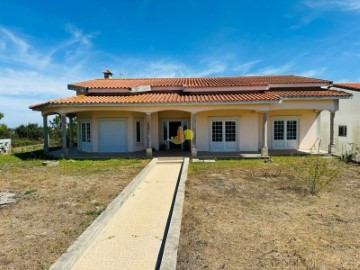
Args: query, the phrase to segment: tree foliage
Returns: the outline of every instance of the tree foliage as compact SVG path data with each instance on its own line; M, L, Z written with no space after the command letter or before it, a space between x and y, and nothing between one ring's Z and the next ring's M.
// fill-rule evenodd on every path
M61 118L60 115L58 115L54 117L53 120L50 120L49 124L50 129L49 132L51 139L57 143L61 144L62 138L61 130L62 126ZM73 118L73 137L75 142L76 142L77 134L77 117ZM68 139L70 135L69 133L69 129L67 129L67 135Z
M11 137L13 133L11 129L8 128L6 124L0 124L0 139L9 138ZM0 121L4 116L4 114L0 112Z
M41 140L43 137L43 127L41 127L36 123L30 123L26 125L21 125L16 128L15 129L15 133L18 138L26 138L32 140Z

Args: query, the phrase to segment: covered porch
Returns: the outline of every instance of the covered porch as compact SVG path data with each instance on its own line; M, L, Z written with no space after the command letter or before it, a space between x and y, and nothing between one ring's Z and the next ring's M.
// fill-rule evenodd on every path
M283 151L284 153L295 154L319 151L321 141L317 134L319 114L324 109L330 111L330 128L329 132L330 142L327 153L333 153L334 145L334 123L336 104L327 100L321 102L305 101L268 104L256 104L199 106L182 105L173 108L169 107L145 106L139 107L117 106L102 107L82 106L62 107L57 110L42 110L44 125L44 151L49 153L48 130L48 116L52 114L59 114L61 118L61 150L55 155L64 158L86 158L119 157L138 158L158 156L170 156L213 157L218 158L222 157L233 158L256 157L267 158L270 154ZM78 140L76 149L72 131L74 116L78 121Z

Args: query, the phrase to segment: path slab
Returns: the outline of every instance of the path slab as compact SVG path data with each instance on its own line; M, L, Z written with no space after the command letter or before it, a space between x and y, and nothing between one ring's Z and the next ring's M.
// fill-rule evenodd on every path
M119 209L113 215L101 231L92 239L91 243L88 247L81 255L71 269L77 270L108 269L130 269L134 270L139 269L155 269L174 194L182 164L182 160L167 162L163 160L154 165L134 191Z

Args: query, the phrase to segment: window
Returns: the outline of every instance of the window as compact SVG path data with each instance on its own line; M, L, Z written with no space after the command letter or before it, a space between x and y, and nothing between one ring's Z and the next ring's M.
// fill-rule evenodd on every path
M212 124L212 142L236 142L236 121L213 121Z
M288 120L287 123L287 132L286 134L287 140L296 140L297 138L297 121L295 120Z
M338 136L341 137L347 137L347 126L339 126L338 129Z
M223 140L223 122L221 121L213 121L212 124L212 142L222 142Z
M225 141L228 142L235 142L236 140L236 122L234 121L226 121L225 124Z
M284 121L274 121L274 140L284 140Z
M84 142L91 142L91 138L90 123L88 122L85 122L81 123L81 141Z
M141 133L142 128L141 121L136 121L136 141L137 143L141 143L142 142L141 135L142 131Z

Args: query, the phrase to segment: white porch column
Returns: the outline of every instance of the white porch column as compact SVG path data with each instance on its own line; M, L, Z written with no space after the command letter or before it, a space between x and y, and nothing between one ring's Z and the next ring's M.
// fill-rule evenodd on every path
M151 113L146 113L146 130L147 134L146 141L146 156L148 157L152 157L152 153L151 136Z
M268 133L268 114L267 112L263 112L263 146L261 150L261 156L264 157L268 156L268 144L267 139L268 141L268 136L267 131Z
M62 150L61 148L62 157L66 157L67 155L67 145L66 130L66 126L67 122L66 119L66 115L61 115L61 126L62 142Z
M191 139L191 155L192 157L196 157L197 155L196 136L196 113L191 112L191 124L190 128L193 133L193 137Z
M48 153L49 151L49 143L48 126L48 120L47 115L43 115L43 124L44 140L44 148L43 148L45 153Z
M74 144L73 131L73 117L69 117L69 148L72 149L73 149Z
M334 127L335 111L330 111L330 140L328 148L328 152L329 154L333 154L336 153L336 147L334 143Z

